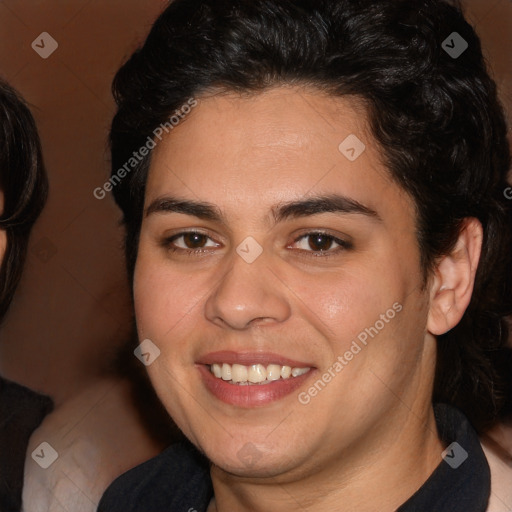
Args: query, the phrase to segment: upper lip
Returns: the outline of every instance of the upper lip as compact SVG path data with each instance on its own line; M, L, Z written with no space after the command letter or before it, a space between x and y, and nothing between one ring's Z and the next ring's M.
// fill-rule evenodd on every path
M231 365L236 364L247 366L255 364L261 364L265 365L274 364L285 366L304 368L307 367L311 368L314 366L310 363L294 360L278 354L267 352L251 352L245 351L241 352L231 351L219 351L212 352L200 357L196 362L199 364L209 365L226 363Z

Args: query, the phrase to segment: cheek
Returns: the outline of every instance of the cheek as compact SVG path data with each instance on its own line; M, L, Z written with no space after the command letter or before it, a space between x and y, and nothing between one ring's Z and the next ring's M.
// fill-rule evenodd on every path
M297 305L303 304L302 314L306 315L332 343L337 345L336 350L344 350L345 345L350 344L354 337L367 327L371 326L397 302L403 298L406 287L399 274L394 277L389 272L384 276L379 272L372 270L372 266L365 265L349 272L337 272L322 276L297 276L295 290L298 298Z
M176 327L193 309L201 295L195 291L193 280L188 280L176 275L163 265L152 259L140 256L137 261L134 277L133 289L135 313L139 335L163 341L168 337L168 333Z

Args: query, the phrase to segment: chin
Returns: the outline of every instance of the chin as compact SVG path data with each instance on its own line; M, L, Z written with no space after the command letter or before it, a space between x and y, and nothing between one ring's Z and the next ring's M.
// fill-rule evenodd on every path
M228 456L217 454L210 459L218 468L225 472L239 477L248 478L269 478L278 476L287 470L281 463L275 460L276 455L274 452L270 458L263 455L259 455L254 459L247 458L241 461L236 454L233 456Z
M247 439L234 442L233 440L204 447L204 451L206 455L217 467L226 472L241 477L256 478L277 476L288 470L287 466L292 463L289 443L282 439L282 447L280 448L274 444L270 446L264 442L259 443ZM224 449L218 447L225 447Z

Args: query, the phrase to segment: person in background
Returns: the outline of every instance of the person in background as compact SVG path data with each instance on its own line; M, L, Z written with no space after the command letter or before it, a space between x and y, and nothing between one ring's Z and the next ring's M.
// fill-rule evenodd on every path
M21 277L26 256L30 232L46 202L48 185L37 129L30 111L20 96L4 81L0 80L0 284L0 322L5 316ZM33 432L53 409L53 402L50 398L0 376L0 511L5 512L19 512L21 504L25 457L29 440Z

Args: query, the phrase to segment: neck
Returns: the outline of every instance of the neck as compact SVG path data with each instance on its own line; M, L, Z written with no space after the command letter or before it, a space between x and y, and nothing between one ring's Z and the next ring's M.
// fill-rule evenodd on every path
M438 436L432 406L420 416L401 406L399 427L390 428L378 424L373 432L348 451L340 452L333 449L329 459L311 464L308 469L296 469L294 473L270 478L248 478L230 474L215 466L210 469L215 497L207 512L235 512L242 511L261 512L276 509L283 512L302 510L355 512L394 511L422 486L441 461L441 454L444 448Z

